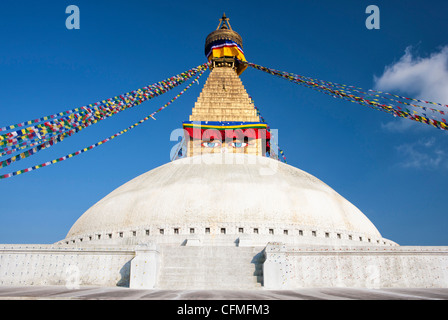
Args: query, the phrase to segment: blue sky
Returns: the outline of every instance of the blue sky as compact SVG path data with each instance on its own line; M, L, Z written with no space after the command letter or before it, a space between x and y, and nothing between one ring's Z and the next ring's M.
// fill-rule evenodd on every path
M227 1L220 3L208 1L133 1L91 0L3 2L0 16L1 53L0 58L0 127L85 105L151 84L205 62L204 51L205 36L215 29L223 12L229 17L232 27L243 36L246 59L260 65L311 77L366 88L390 89L400 94L448 104L447 38L446 17L448 2L440 0L416 1L349 0L341 1ZM325 182L364 212L384 236L403 245L448 245L448 211L446 207L448 168L448 133L426 125L393 118L388 114L333 98L250 68L240 78L271 127L279 130L279 142L290 164L308 172ZM183 97L157 116L157 121L150 121L113 141L77 157L31 173L0 181L0 243L52 243L63 239L72 225L84 211L123 183L170 160L170 151L176 142L170 141L170 133L187 119L205 81L203 76L199 86L194 86ZM129 126L159 108L180 90L170 93L97 124L53 147L25 160L20 161L1 171L7 173L45 162L93 144ZM66 7L73 4L79 7L81 14L81 29L69 30L65 27ZM365 8L372 3L380 8L380 30L367 30Z

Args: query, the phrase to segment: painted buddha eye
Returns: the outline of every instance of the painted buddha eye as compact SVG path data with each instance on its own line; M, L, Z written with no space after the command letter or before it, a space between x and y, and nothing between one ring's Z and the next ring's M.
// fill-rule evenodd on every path
M231 145L232 147L237 148L243 148L247 146L248 144L244 142L232 142Z
M217 142L204 142L203 141L202 146L208 148L212 148L219 147L220 144Z

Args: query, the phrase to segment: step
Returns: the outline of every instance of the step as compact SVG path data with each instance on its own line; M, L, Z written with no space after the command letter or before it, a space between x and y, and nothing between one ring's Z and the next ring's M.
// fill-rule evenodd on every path
M218 247L166 247L161 250L162 255L161 260L160 273L157 287L167 289L209 289L213 288L222 289L258 289L262 287L263 277L262 263L264 262L263 248L255 247L232 247L228 246Z
M251 262L251 259L244 262L236 262L220 261L213 258L213 264L210 264L211 261L203 260L185 259L180 258L177 260L162 260L163 266L171 268L189 269L194 270L194 269L213 270L227 270L237 269L242 267L249 268L255 270L257 266L262 264L261 260L260 262Z
M203 115L198 115L196 116L190 116L190 121L218 121L223 122L227 121L250 122L259 122L259 117L257 116L231 116L227 115L221 116L217 116L213 115L213 116L209 115L205 115L205 119Z
M262 283L257 281L257 279L251 282L241 281L233 281L228 279L220 281L211 281L204 279L182 279L180 278L173 281L160 278L158 282L157 287L172 288L178 289L177 288L182 285L189 285L190 287L199 286L209 286L224 287L228 287L239 288L243 286L248 287L261 287Z
M215 280L224 279L245 279L251 282L255 279L259 278L264 276L261 274L252 274L254 273L249 274L245 273L237 274L235 272L231 273L199 272L163 272L160 274L160 278L166 278L170 277L175 278L182 278L191 277L207 279L217 279Z
M208 287L212 286L217 287L225 287L235 289L240 289L244 287L262 287L262 279L258 279L254 277L253 280L249 281L246 280L226 278L227 279L215 279L193 278L183 278L169 279L160 277L156 286L160 288L175 289L180 289L180 287L186 287L190 288L199 287Z
M200 283L202 284L197 283L193 284L189 283L177 283L175 289L176 290L236 290L234 289L243 290L257 290L262 289L262 284L246 285L239 285L238 288L235 288L235 285L230 284L222 284L218 285L207 283ZM160 284L155 287L158 289L173 290L173 287L169 284Z
M233 278L240 277L247 278L263 276L263 272L252 270L248 271L248 270L244 271L238 270L239 273L236 273L236 270L221 270L223 271L217 270L210 271L200 270L190 270L175 268L169 269L165 268L161 275L165 277L184 277L188 276L197 277L213 277L220 278L218 277Z
M254 284L261 283L263 279L262 276L252 277L211 277L213 276L205 277L201 276L195 277L188 277L184 276L184 277L178 276L180 277L175 277L159 276L159 284L166 283L164 284L171 283L198 283L221 284L225 283L242 284Z

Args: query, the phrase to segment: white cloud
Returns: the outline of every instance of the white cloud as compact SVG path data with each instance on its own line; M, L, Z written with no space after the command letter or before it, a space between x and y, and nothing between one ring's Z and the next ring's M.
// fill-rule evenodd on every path
M412 53L412 47L406 48L405 53L396 63L386 67L383 73L380 77L374 77L375 87L378 90L390 92L400 92L410 95L414 98L432 101L444 104L448 104L448 45L442 48L438 51L425 58L419 57L414 57Z
M386 92L395 93L418 99L436 102L443 104L448 104L448 45L443 47L438 51L425 58L412 55L412 47L407 47L403 56L395 63L386 67L382 75L378 77L374 76L375 85L375 89ZM406 132L412 130L434 130L431 127L408 120L399 118L381 124L382 129L392 132Z
M390 132L401 133L406 132L409 130L413 130L424 129L428 130L429 129L433 130L433 129L426 125L421 124L411 120L402 118L398 118L395 120L393 120L386 123L381 123L381 128L385 130Z
M448 45L426 57L415 56L412 52L412 47L406 48L404 55L395 63L386 67L382 75L378 77L374 77L376 90L393 93L418 99L436 102L443 104L448 104ZM419 140L403 143L395 148L400 158L398 166L402 168L417 169L448 169L448 153L444 151L445 140L437 140L433 134L435 129L431 126L415 122L408 119L397 118L385 123L381 123L381 128L387 131L397 133L416 133L420 136Z
M433 169L446 168L448 165L448 159L447 155L443 149L437 144L435 138L431 138L427 139L421 139L415 142L403 144L395 148L400 155L403 160L398 165L404 168Z

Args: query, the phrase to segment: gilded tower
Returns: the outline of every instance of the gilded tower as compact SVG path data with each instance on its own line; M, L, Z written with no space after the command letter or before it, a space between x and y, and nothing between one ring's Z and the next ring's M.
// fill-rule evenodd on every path
M249 154L263 156L269 151L269 134L266 124L261 122L252 100L246 91L239 76L247 67L243 47L242 37L232 29L228 19L224 14L219 23L218 28L207 36L205 47L205 54L210 63L210 75L193 109L188 122L184 122L183 126L187 133L187 156L194 156L206 153L221 153L225 152Z

